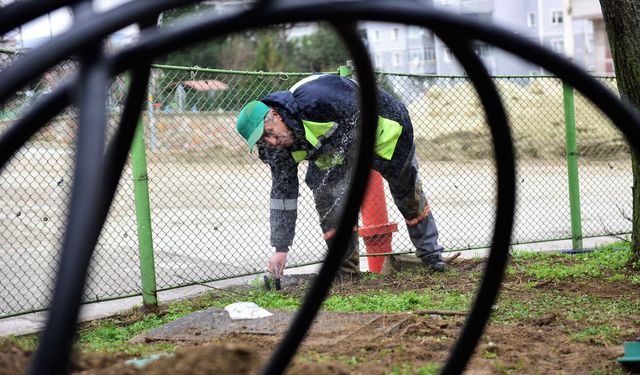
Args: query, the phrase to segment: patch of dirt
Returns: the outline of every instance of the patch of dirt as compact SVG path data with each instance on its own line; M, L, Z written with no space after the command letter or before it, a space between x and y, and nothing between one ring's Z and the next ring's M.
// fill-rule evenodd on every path
M422 160L470 160L492 158L493 150L489 129L480 100L471 83L464 81L451 81L451 85L445 87L434 85L407 106L413 123L418 155ZM495 83L504 102L518 159L552 159L563 158L566 152L564 129L564 117L561 81L554 79L537 79L530 83L524 80L496 79ZM580 157L598 160L625 159L629 157L629 149L621 133L612 126L610 121L588 100L576 92L575 99L575 112L581 115L575 117L576 131L581 142ZM615 91L615 81L605 81L603 83Z
M417 311L410 313L377 314L335 313L325 311L318 316L313 329L306 338L286 374L389 374L404 364L411 364L408 373L416 372L421 367L445 362L465 322L465 312L431 311ZM599 340L577 340L571 335L594 326L593 322L569 319L569 311L563 306L546 306L544 314L503 321L493 321L486 329L466 372L470 374L623 374L627 373L615 360L624 355L623 342L633 340L640 332L640 321L637 316L615 316L602 323L622 328L612 342ZM124 358L87 354L75 355L71 373L108 375L115 374L258 374L281 339L284 329L279 326L274 332L260 331L222 331L218 336L207 336L207 331L199 332L200 341L175 335L171 341L178 344L177 354L161 357L140 368L125 363ZM620 282L611 282L604 278L581 278L569 281L547 282L516 272L505 279L497 309L513 300L534 306L541 296L552 292L559 297L587 296L638 303L640 296L636 285ZM401 292L441 289L466 293L475 291L484 263L478 260L457 259L450 265L460 273L434 274L426 272L413 272L338 283L330 293L348 296L371 291ZM11 345L0 346L0 374L25 373L30 355ZM571 308L587 312L591 311L587 298L583 304ZM284 291L290 294L301 293Z
M24 352L14 345L10 344L5 344L0 346L0 373L5 374L16 374L25 373L27 367L29 363L29 358L28 354Z

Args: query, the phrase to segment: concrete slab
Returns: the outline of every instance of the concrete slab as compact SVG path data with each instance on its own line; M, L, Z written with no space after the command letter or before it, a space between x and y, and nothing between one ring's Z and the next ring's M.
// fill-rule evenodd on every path
M204 343L231 333L273 336L277 338L285 333L297 311L272 310L273 316L256 319L231 319L226 311L221 308L209 308L189 315L171 322L161 327L134 337L128 342L137 343L160 341ZM390 334L405 326L412 316L408 314L390 314L320 312L317 316L306 340L307 344L326 343L327 336L335 343L357 334L362 329L373 335L385 335Z

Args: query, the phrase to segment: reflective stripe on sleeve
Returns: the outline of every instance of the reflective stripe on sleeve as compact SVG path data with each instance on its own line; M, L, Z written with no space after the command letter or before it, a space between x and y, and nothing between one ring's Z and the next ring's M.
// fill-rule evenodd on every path
M297 210L297 199L271 199L270 202L270 209L275 210Z
M323 233L323 237L325 241L330 239L334 237L337 233L337 229L331 229ZM354 225L353 232L357 232L358 231L358 227Z
M301 80L294 85L288 90L292 93L294 93L297 89L297 88L304 84L305 84L321 77L327 74L314 74L316 75L312 75Z

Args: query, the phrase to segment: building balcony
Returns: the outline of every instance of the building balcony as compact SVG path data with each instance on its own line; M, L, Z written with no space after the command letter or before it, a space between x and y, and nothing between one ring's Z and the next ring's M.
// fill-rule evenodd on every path
M573 17L576 19L602 19L603 17L600 5L598 0L573 0L572 8L573 12Z

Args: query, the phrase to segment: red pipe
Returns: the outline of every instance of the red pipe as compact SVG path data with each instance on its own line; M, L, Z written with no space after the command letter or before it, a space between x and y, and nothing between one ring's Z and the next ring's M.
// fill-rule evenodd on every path
M389 223L388 214L382 176L377 172L372 170L370 174L366 193L360 210L363 224L358 230L359 236L363 238L367 254L388 253L392 253L392 233L398 230L397 223ZM380 273L385 257L381 256L368 257L368 267L370 272Z

